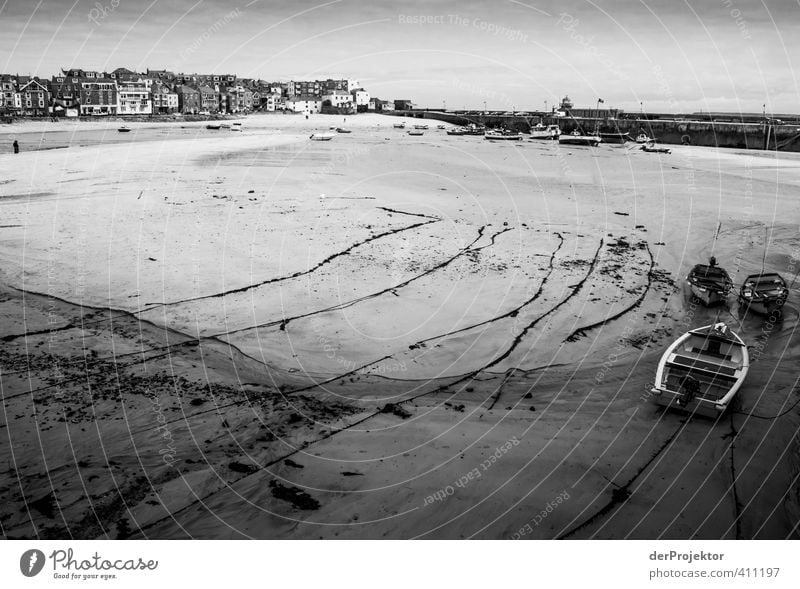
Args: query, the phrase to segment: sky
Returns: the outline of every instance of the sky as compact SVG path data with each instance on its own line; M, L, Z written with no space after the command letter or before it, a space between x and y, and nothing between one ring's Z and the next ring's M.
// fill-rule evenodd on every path
M121 66L132 70L167 69L177 72L222 73L280 81L334 77L357 79L370 94L385 99L408 99L420 106L452 109L529 110L549 107L568 94L577 107L594 107L601 97L605 105L630 111L673 112L722 111L800 113L800 0L403 0L366 2L362 0L233 0L0 0L0 73L52 76L63 67L110 71Z

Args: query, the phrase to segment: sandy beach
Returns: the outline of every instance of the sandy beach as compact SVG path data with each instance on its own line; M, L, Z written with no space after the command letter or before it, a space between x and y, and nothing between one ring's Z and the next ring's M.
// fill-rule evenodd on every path
M684 280L690 268L714 255L737 285L763 266L791 281L800 269L800 154L676 147L667 156L622 146L570 147L547 141L499 142L447 135L433 120L421 138L393 128L394 117L367 115L242 117L241 131L205 129L205 123L130 123L131 133L117 133L118 122L19 123L0 127L0 386L2 394L0 477L2 534L8 538L198 538L763 539L800 538L799 278L778 321L742 312L732 294L726 306L707 308L690 301ZM661 410L649 394L661 353L680 333L723 320L751 346L752 369L733 407L716 421ZM353 131L326 142L311 142L308 135L340 125ZM15 137L22 153L8 153Z

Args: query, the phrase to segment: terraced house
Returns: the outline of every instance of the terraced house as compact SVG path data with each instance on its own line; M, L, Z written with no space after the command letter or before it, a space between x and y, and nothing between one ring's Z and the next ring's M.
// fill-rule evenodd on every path
M219 95L213 88L203 85L198 88L200 95L201 112L207 112L214 113L218 112L220 107L219 102Z
M179 97L177 92L170 90L168 86L160 82L154 82L151 87L152 105L153 114L169 114L178 112L179 108Z
M0 77L0 114L9 114L14 112L20 107L20 99L17 90L17 82L16 77L8 74L2 74Z
M37 77L20 76L18 79L18 92L20 105L19 114L30 116L47 116L49 113L50 99L50 92L46 81L41 80Z
M180 85L176 88L176 92L178 99L178 104L179 112L186 114L197 114L201 109L201 96L198 90L187 85Z
M97 72L74 69L72 70L64 70L62 75L53 77L51 83L51 92L53 100L58 100L64 102L72 102L79 110L79 115L101 115L118 114L118 100L116 80Z

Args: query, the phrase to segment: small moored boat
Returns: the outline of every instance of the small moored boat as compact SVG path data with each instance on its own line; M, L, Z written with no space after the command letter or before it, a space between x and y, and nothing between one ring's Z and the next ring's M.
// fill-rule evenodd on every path
M424 135L424 132L421 130L409 130L408 133L408 135L415 136L420 136Z
M118 132L122 133L126 133L131 131L131 129L125 126L121 126L123 127L118 128Z
M430 127L426 124L415 124L414 127L414 129L421 130L426 130Z
M446 127L445 125L437 125L437 129L443 130L447 128Z
M724 302L733 285L731 278L723 268L716 266L716 261L712 256L708 265L702 264L698 264L691 270L687 277L687 283L691 290L692 295L707 306L722 302Z
M638 143L642 144L654 142L655 140L650 138L646 133L642 132L637 135L636 139L636 143Z
M392 126L395 128L400 129L404 129L405 127L405 123L397 123Z
M651 390L657 404L711 417L718 417L731 403L746 377L749 367L749 355L745 342L722 322L689 331L676 340L664 353L658 365L654 386Z
M601 132L600 131L599 136L603 143L610 144L624 144L629 141L633 141L633 138L629 134L625 133Z
M309 138L314 141L328 141L333 140L334 134L330 133L313 133Z
M448 135L460 136L463 135L484 135L485 131L485 127L481 125L477 125L471 123L465 126L446 130Z
M336 129L335 129L337 133L348 134L346 133L351 133L351 130L346 129L337 127Z
M558 137L559 144L572 145L586 145L594 147L598 145L602 140L598 135L586 135L582 134L576 129L572 133L565 135L563 134Z
M218 130L221 128L221 124L208 124L207 126L206 124L206 129L211 130Z
M640 150L650 153L659 153L670 154L671 150L669 148L657 147L653 141L649 141L649 142L641 146Z
M487 130L484 135L485 139L492 140L512 140L516 141L521 140L525 137L522 133L504 129L502 130Z
M781 310L788 297L788 288L783 278L778 273L761 273L748 276L744 282L737 297L739 302L746 310L766 315L770 315Z
M558 125L551 125L545 126L541 123L538 123L537 125L531 128L530 139L534 139L555 140L559 138L560 134L560 129Z

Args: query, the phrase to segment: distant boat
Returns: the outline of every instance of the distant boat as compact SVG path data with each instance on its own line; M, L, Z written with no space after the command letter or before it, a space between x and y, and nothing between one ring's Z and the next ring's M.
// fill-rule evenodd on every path
M443 130L447 128L446 127L445 125L437 125L437 129Z
M206 125L206 128L210 130L218 130L222 127L221 126L220 124L210 124Z
M220 128L223 128L228 129L232 127L230 126L232 125L223 123L224 124L220 124Z
M460 136L461 135L478 135L483 136L485 132L485 127L482 125L469 124L465 126L447 130L447 134L450 135Z
M236 126L240 126L243 124L240 122L233 122L232 125Z
M740 305L744 306L745 311L752 311L760 314L769 315L780 311L787 300L789 291L783 278L778 273L762 273L750 275L746 278L737 297Z
M636 142L641 144L653 142L655 141L655 139L651 139L646 133L643 132L638 134L636 138Z
M330 133L315 133L310 136L310 140L317 141L328 141L333 140L334 134Z
M601 139L603 143L610 144L623 144L629 141L634 141L630 135L626 133L612 133L602 132L598 134Z
M687 283L691 290L692 296L702 302L707 306L722 302L724 302L733 285L731 278L723 268L719 267L711 260L709 265L699 264L692 269L687 277Z
M426 124L415 124L414 127L414 129L422 130L426 130L430 127Z
M409 130L408 133L408 135L415 136L420 136L424 135L424 132L421 130Z
M551 125L545 126L539 123L537 125L531 128L530 139L536 139L555 140L559 138L560 134L560 129L558 125Z
M559 144L574 145L580 145L597 146L602 140L598 135L587 135L581 134L576 128L572 133L565 135L563 134L559 136Z
M717 417L728 407L743 383L749 369L749 356L746 344L722 322L689 331L676 340L664 353L658 365L654 386L651 390L657 404L711 417Z
M131 131L131 129L125 126L118 128L118 132L122 133L126 133Z
M405 128L405 123L397 123L393 125L394 128L403 129Z
M345 133L343 134L351 133L351 130L346 129L337 127L336 129L335 129L337 133Z
M641 150L646 152L653 153L659 153L670 154L671 150L668 148L660 147L656 147L654 142L651 141L641 146Z
M525 136L521 133L509 130L487 130L484 135L485 139L492 140L522 140Z

